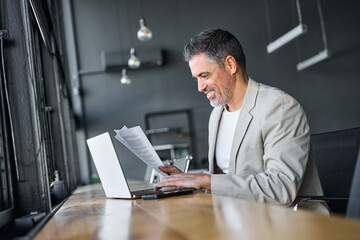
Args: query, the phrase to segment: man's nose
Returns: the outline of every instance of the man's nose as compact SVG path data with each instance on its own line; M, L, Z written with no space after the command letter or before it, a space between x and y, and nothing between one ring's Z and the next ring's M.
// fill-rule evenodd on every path
M204 81L200 79L198 79L198 91L201 92L202 92L206 89L207 85L206 85L205 81Z

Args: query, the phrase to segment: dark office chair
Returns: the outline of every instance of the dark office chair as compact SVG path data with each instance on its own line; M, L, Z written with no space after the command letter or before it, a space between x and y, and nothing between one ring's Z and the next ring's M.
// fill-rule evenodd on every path
M349 218L360 220L360 149L359 147L358 158L357 156L357 161L354 173L353 178L351 189L349 197L349 200L346 213L346 217Z
M296 207L303 202L314 201L326 202L330 212L344 214L346 213L350 190L353 179L354 171L358 154L360 142L360 128L355 128L351 129L311 135L311 142L314 156L324 193L324 196L303 196L298 198L295 204L294 210L298 208Z

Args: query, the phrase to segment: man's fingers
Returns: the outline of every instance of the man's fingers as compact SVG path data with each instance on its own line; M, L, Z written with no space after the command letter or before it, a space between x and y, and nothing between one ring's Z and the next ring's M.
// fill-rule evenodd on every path
M196 174L182 173L180 174L176 174L163 178L155 187L155 189L158 189L162 187L185 187L194 188L198 189L203 188L211 189L211 176L207 174Z
M186 187L199 189L201 186L198 181L199 175L194 174L180 173L182 174L177 174L163 178L159 183L155 185L155 189L157 190L164 187Z
M178 187L182 186L180 182L179 184L179 181L175 180L166 181L162 180L162 181L158 183L154 186L155 190L158 190L164 187Z
M182 173L179 169L174 166L167 164L163 165L165 166L160 166L159 169L164 172L169 174L169 175Z

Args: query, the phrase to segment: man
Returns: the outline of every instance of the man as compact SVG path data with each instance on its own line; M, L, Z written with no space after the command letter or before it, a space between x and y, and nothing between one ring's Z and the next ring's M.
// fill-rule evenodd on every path
M281 90L258 83L247 76L245 56L240 43L231 33L220 29L213 29L201 32L186 45L184 51L184 56L189 65L193 77L197 80L199 92L205 93L214 109L211 114L209 122L209 168L210 174L193 174L183 173L173 166L167 165L159 168L171 176L163 178L155 188L174 186L192 187L198 189L210 189L213 194L230 196L244 199L290 206L298 195L323 195L315 164L310 153L310 132L305 113L297 101ZM305 207L321 211L321 205L309 205Z

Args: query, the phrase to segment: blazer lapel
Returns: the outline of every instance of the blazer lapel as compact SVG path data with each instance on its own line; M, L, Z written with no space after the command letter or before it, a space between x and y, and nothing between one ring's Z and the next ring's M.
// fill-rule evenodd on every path
M212 114L209 129L209 156L208 154L209 162L209 171L210 173L214 173L214 165L215 149L217 136L219 124L222 115L223 109L223 107L219 107L212 110L214 111Z
M237 123L233 141L230 155L229 170L229 174L236 174L236 168L237 154L247 130L250 123L253 117L250 112L254 107L256 102L256 98L258 93L259 84L250 78L249 79L248 87L247 89Z

